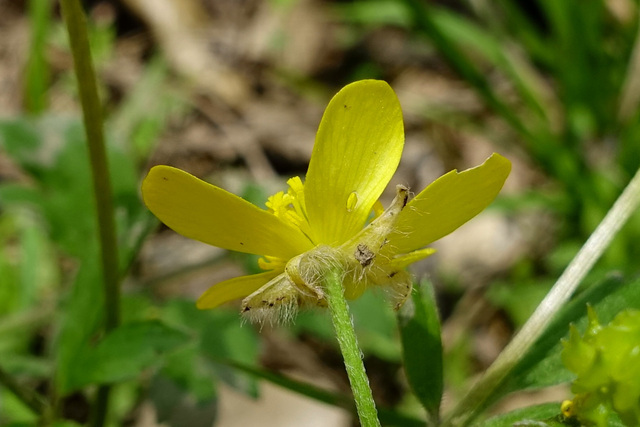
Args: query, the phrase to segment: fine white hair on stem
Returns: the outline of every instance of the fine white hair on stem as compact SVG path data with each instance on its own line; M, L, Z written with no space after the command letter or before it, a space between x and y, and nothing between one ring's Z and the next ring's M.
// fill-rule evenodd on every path
M290 300L286 302L273 307L261 307L250 310L243 313L243 317L252 323L260 325L260 330L267 323L271 326L291 323L298 313L298 305L296 301Z

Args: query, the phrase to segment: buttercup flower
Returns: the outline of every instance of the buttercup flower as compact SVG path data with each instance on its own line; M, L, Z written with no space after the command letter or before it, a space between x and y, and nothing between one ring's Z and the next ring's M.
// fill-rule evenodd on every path
M398 308L411 292L412 280L405 267L432 254L434 250L424 247L456 229L483 210L498 194L510 171L510 161L495 153L481 165L459 173L454 170L442 176L409 201L409 190L403 186L397 186L395 199L385 211L378 200L399 164L404 142L402 113L397 97L388 84L382 81L364 80L345 86L330 102L321 120L305 182L296 176L288 181L289 190L270 196L264 210L220 188L205 182L181 170L167 166L157 166L151 169L142 186L143 198L148 208L165 224L184 236L225 249L264 256L258 261L263 273L230 279L214 285L200 297L196 305L202 309L213 308L231 300L243 297L242 312L254 321L291 318L300 306L325 306L326 302L322 285L323 276L331 267L344 271L343 284L346 298L355 299L371 286L385 286Z

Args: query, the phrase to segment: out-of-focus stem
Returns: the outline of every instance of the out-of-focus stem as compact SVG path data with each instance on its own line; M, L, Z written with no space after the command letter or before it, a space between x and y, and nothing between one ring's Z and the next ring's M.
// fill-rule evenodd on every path
M102 110L98 94L96 78L91 58L86 19L79 0L61 0L61 6L68 33L78 85L93 178L93 187L97 209L105 301L105 328L107 332L117 327L119 323L120 301L119 274L117 243L113 210L113 199L109 175L103 129ZM108 410L110 390L108 386L103 386L98 390L93 417L93 425L98 427L104 425Z

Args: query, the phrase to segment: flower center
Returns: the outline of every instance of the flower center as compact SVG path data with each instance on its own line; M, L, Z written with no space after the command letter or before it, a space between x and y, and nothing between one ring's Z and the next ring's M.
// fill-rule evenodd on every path
M311 229L309 225L306 211L304 195L304 185L298 176L289 179L287 183L289 187L286 193L283 191L276 193L269 197L266 203L268 210L276 216L286 222L294 225L300 229L307 237L311 242ZM289 260L279 258L271 256L264 256L258 260L259 267L264 270L284 270Z
M296 226L312 241L311 237L311 229L309 225L306 211L304 195L304 185L299 177L292 177L287 182L289 187L286 193L281 191L269 197L266 203L267 209L277 217Z

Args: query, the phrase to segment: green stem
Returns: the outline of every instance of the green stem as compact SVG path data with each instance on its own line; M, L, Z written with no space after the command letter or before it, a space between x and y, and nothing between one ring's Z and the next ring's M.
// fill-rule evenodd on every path
M41 396L33 391L23 387L10 375L0 366L0 384L10 391L21 401L36 414L42 417L47 413L50 408L49 407L45 399Z
M617 233L640 204L640 169L632 179L599 225L589 238L526 323L465 397L455 406L441 426L466 426L490 401L509 374L544 331L555 315L567 302L580 283L604 252Z
M380 426L375 405L357 341L352 321L344 294L342 283L342 271L336 268L329 271L325 278L325 289L327 293L326 297L339 344L343 357L354 397L359 418L362 427L373 427Z
M25 74L25 106L28 112L33 114L37 114L41 113L45 110L47 102L47 91L49 76L49 66L45 56L47 37L49 26L52 2L39 0L30 0L28 5L31 34L30 51Z
M61 0L62 13L67 27L82 108L93 178L93 186L97 209L106 313L105 328L108 333L119 325L120 300L119 276L117 243L113 210L113 200L104 139L101 104L98 95L97 83L91 57L86 19L79 0ZM98 390L94 411L93 425L98 427L104 425L108 409L110 387L103 386Z

